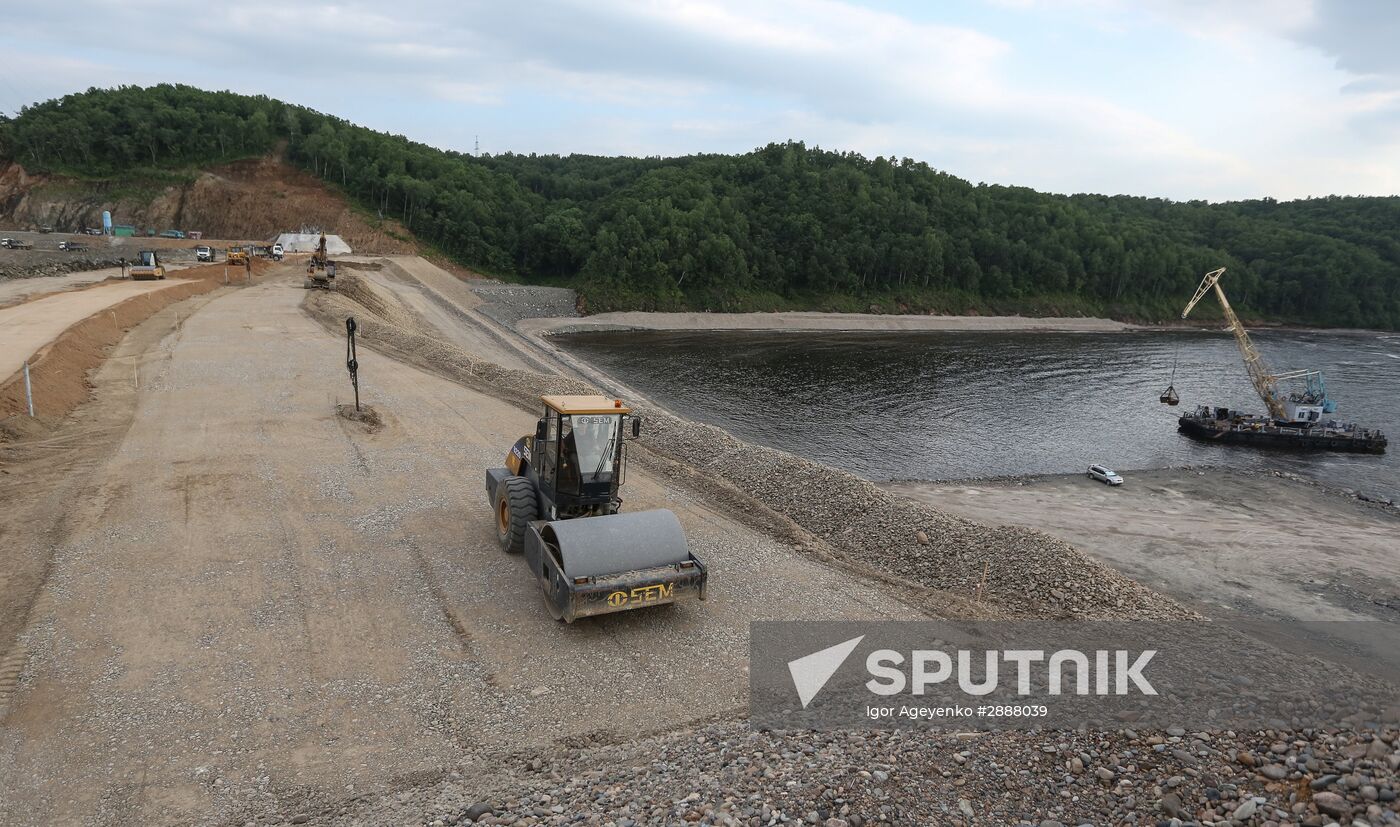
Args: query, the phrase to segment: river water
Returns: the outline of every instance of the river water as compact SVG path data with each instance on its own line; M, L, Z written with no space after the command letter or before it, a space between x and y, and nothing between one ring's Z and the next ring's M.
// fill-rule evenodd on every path
M1264 331L1251 335L1274 371L1311 367L1324 371L1330 396L1340 404L1336 417L1383 429L1393 442L1388 455L1294 454L1198 443L1176 433L1175 415L1203 403L1263 413L1230 334L1221 332L1045 333L784 333L728 332L583 333L557 337L565 348L677 413L725 428L742 439L792 452L879 481L894 479L946 480L1008 475L1080 472L1095 461L1124 472L1188 464L1288 470L1331 485L1400 498L1400 334ZM1157 400L1173 374L1182 405L1171 409Z

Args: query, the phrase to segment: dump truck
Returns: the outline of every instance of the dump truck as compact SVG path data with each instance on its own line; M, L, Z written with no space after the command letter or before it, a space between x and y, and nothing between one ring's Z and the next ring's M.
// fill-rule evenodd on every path
M155 250L144 250L139 252L137 262L131 265L128 272L131 280L157 280L166 278L166 272Z
M534 434L521 437L508 452L504 467L486 470L487 497L493 512L498 542L507 553L522 554L528 570L543 591L545 605L553 618L570 623L579 618L706 598L707 568L690 550L676 514L666 509L621 513L620 488L625 479L625 435L639 436L641 422L621 400L594 395L542 396L543 410Z

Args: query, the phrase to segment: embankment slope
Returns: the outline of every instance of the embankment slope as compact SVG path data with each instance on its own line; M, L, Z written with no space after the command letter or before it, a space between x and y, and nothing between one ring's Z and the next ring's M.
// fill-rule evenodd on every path
M734 502L750 501L792 525L810 552L872 572L882 572L917 590L936 592L954 614L1020 617L1102 617L1146 619L1193 616L1190 611L1093 560L1067 542L1021 527L991 527L899 498L865 480L774 449L746 444L718 428L689 421L645 404L637 409L647 422L639 444L660 461L696 471L735 495ZM599 393L580 379L506 368L458 348L416 325L412 313L390 306L383 291L356 274L347 274L334 294L318 293L308 297L308 307L329 329L341 329L345 315L356 315L362 340L403 360L500 395L533 412L542 393ZM986 602L980 608L966 603L976 595Z

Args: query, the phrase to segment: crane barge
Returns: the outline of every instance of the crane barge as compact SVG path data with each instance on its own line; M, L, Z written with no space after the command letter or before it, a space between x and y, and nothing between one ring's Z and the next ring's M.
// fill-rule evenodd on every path
M1243 358L1252 385L1267 408L1268 415L1245 414L1224 407L1198 406L1194 412L1178 417L1179 430L1191 437L1205 441L1299 450L1325 450L1381 454L1385 452L1388 438L1380 431L1326 417L1336 411L1336 403L1328 398L1322 373L1314 370L1301 370L1276 374L1269 369L1227 299L1219 280L1226 270L1222 267L1206 274L1196 292L1181 314L1184 320L1207 293L1214 291ZM1173 387L1162 395L1162 402L1173 405L1176 395ZM1296 389L1286 392L1279 387L1281 382L1294 383Z

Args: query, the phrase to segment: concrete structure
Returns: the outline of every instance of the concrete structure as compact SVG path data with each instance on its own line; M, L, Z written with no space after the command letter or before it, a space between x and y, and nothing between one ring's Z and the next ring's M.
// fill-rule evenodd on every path
M283 233L277 237L276 242L283 246L284 253L310 253L316 251L319 241L320 233ZM337 235L326 234L327 252L331 255L343 255L352 253L351 247Z

